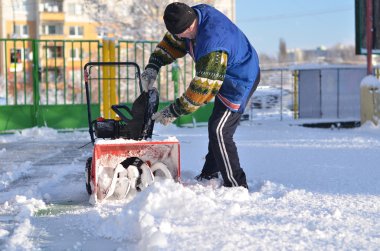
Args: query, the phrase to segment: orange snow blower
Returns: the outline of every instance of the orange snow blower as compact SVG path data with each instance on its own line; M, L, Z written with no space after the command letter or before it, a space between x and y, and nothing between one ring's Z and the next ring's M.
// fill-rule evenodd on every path
M84 67L84 75L87 105L89 133L94 147L92 157L87 159L85 170L86 180L86 189L90 197L90 203L94 204L110 199L123 199L144 189L151 184L159 177L170 178L178 181L180 177L180 145L177 139L152 140L154 121L150 118L157 111L159 100L158 90L153 89L146 92L142 91L139 65L133 62L89 62ZM131 82L139 85L140 94L133 103L131 107L125 104L111 104L116 102L116 95L119 100L128 100L131 92L136 91L135 85L130 85ZM103 100L98 100L101 105L101 112L103 116L93 120L91 110L91 98L96 101L103 94Z

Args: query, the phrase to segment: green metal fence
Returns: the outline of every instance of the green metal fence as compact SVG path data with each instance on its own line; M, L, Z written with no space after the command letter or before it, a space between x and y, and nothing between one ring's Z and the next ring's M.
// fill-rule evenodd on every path
M26 128L36 126L48 126L54 128L79 128L87 126L86 115L85 94L83 68L86 63L92 61L102 61L102 42L98 40L46 40L24 39L0 39L0 131ZM160 107L166 105L184 92L188 83L194 75L194 66L190 57L179 59L176 63L162 68L157 81L157 87L160 93ZM155 49L157 42L147 41L118 41L116 45L116 61L129 61L136 62L143 69L148 61L151 52ZM118 102L129 103L134 101L139 94L139 89L135 80L127 81L127 86L122 88L119 82L118 87ZM177 124L191 123L194 118L198 121L203 121L208 119L212 105L208 105L192 116L185 116L178 120ZM94 118L100 115L100 108L101 86L98 82L92 86L92 93L97 93L91 97L91 104Z

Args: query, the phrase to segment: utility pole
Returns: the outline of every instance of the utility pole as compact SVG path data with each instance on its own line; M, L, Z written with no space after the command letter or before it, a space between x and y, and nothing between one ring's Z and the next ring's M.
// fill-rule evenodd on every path
M373 5L372 7L373 0L366 0L366 37L367 57L367 73L368 75L372 75L373 71L372 61L372 57L373 37Z

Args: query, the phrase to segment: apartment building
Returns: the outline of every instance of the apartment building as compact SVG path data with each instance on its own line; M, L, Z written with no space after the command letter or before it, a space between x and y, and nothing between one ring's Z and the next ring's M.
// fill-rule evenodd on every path
M31 89L33 81L33 77L36 73L34 65L38 65L38 78L41 83L47 83L42 87L47 90L51 84L59 87L66 84L66 80L73 80L68 86L78 84L83 64L83 58L88 58L92 51L98 52L98 41L104 34L98 33L97 24L90 19L84 12L84 4L82 0L0 0L0 76L7 85L7 92L13 92L17 89Z
M94 22L94 16L87 15L86 6L83 0L0 0L0 97L2 82L7 81L7 90L21 88L30 88L33 82L33 78L38 67L38 78L43 88L48 89L51 84L56 88L62 86L74 89L79 85L83 78L82 68L84 63L88 61L99 60L99 48L102 38L113 36L110 23ZM220 10L233 20L235 20L235 0L224 1L218 0L216 1L206 1ZM104 0L104 4L113 2ZM18 87L19 82L24 87ZM120 7L120 12L125 11ZM93 13L97 13L94 8ZM101 3L98 7L102 8Z

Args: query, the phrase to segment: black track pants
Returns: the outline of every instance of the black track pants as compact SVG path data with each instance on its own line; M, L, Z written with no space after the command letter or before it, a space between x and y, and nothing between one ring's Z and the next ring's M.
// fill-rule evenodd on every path
M247 184L245 174L240 165L237 149L234 141L233 140L233 136L239 123L241 115L240 113L233 112L226 108L216 97L213 111L209 120L208 125L209 140L208 153L206 156L206 160L203 168L202 173L208 175L220 171L224 181L224 186L230 187L233 186L241 186Z
M208 123L209 142L208 149L208 153L206 156L206 160L201 173L207 176L217 172L221 172L224 182L224 186L230 187L233 186L243 186L247 187L246 175L240 165L237 149L234 141L233 140L233 136L239 123L241 115L240 113L230 111L218 98L215 98L214 108ZM249 96L250 98L258 86L260 79L260 72L251 91Z

